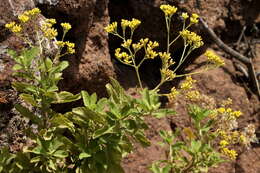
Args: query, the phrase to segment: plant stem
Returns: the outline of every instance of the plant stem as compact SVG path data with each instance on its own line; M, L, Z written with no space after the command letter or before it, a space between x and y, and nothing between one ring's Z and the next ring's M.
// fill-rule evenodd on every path
M134 64L136 73L138 80L139 84L141 89L143 89L142 83L140 78L139 71L139 67L135 65Z

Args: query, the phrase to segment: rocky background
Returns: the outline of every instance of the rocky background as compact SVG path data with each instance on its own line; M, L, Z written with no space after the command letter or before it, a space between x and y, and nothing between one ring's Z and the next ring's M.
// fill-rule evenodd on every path
M260 73L260 47L259 43L260 37L260 0L255 0L139 0L1 0L0 5L0 145L12 144L14 151L25 140L21 133L23 121L15 113L12 106L18 95L11 89L11 81L16 80L11 77L12 60L6 54L6 48L18 49L23 44L4 28L5 23L15 20L17 16L25 10L38 6L42 12L42 17L49 18L55 18L60 22L70 22L74 28L68 35L67 39L77 44L76 54L70 57L65 57L70 61L70 66L64 74L64 79L60 85L62 89L76 93L82 89L92 92L97 92L99 96L106 96L105 85L111 76L117 78L130 94L135 94L134 89L137 83L133 71L117 62L113 56L114 49L119 46L118 40L106 33L103 28L112 21L118 21L122 18L128 19L135 18L142 20L142 24L136 32L136 39L147 37L153 40L158 40L162 49L165 47L163 40L165 40L165 28L163 15L159 8L161 4L166 3L178 6L180 12L197 13L205 19L209 25L225 43L235 48L248 57L252 55L256 71ZM205 46L191 55L191 60L180 70L185 71L193 71L201 65L206 58L200 55L208 48L212 48L220 55L225 58L226 66L195 77L198 81L197 88L203 93L215 98L216 102L220 101L229 97L234 100L233 108L241 110L245 115L239 120L241 129L248 123L254 123L258 129L258 138L260 134L259 122L260 118L260 106L258 98L252 93L248 79L236 70L231 56L224 53L217 47L200 24L193 28L204 38ZM146 149L136 146L136 151L124 160L123 164L127 173L147 173L147 168L152 161L163 157L162 151L156 144L159 139L156 129L170 129L173 124L182 127L187 123L187 119L182 101L178 101L176 108L178 112L177 116L162 120L148 119L151 129L147 133L154 145ZM252 149L247 151L241 151L237 160L232 163L224 164L210 171L216 173L260 173L260 144L254 144ZM147 86L154 86L159 80L158 70L161 62L146 62L141 70L143 79ZM183 45L177 42L171 52L177 56ZM239 45L235 44L245 26L245 38ZM177 32L180 25L180 19L176 17L174 25ZM172 35L177 34L173 31Z

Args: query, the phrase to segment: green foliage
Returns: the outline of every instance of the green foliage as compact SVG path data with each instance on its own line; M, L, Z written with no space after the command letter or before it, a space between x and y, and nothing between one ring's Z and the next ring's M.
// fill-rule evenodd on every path
M214 123L212 119L206 120L204 119L208 119L211 111L207 109L203 109L199 107L194 105L190 105L189 108L190 109L189 114L192 119L193 124L190 126L194 125L194 129L191 129L190 127L182 129L178 129L174 132L161 131L160 134L164 142L160 145L168 145L167 159L158 161L152 164L150 170L154 173L171 173L200 172L207 172L209 167L215 166L220 163L224 161L221 156L219 152L215 151L215 150L212 144L216 137L213 132L209 131L213 128ZM185 136L183 140L178 139L182 136Z
M111 84L107 84L106 86L109 97L99 99L95 93L90 94L83 90L78 94L73 94L66 91L59 91L58 83L62 78L62 71L68 67L68 62L57 60L60 55L60 50L55 57L46 57L43 46L40 41L31 47L25 48L19 52L9 50L9 55L13 58L16 63L13 68L16 76L22 79L13 83L13 88L20 93L20 97L24 103L15 105L16 110L23 116L30 120L34 127L24 130L27 136L30 144L17 153L10 153L6 147L1 150L1 155L0 172L8 172L12 173L27 172L72 172L83 173L87 172L96 173L120 173L124 172L120 164L123 157L133 150L133 143L139 143L144 146L149 146L150 142L146 137L144 131L148 127L144 120L144 116L151 115L158 117L162 117L169 113L173 114L173 111L165 109L160 109L159 95L156 92L145 89L140 92L140 98L135 98L131 96L127 95L125 91L115 79L111 79ZM52 109L53 104L69 103L82 99L84 106L72 108L72 110L62 114Z

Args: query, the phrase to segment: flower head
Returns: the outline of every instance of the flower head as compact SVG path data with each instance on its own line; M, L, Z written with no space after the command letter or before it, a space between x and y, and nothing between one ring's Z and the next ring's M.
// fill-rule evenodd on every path
M196 81L197 80L193 80L191 76L186 77L186 80L182 83L180 88L183 90L187 90L193 88L193 85Z
M133 18L131 22L129 23L129 27L133 30L135 30L141 23L141 21L137 19Z
M196 14L194 12L190 18L190 22L194 24L198 23L198 18L200 17Z
M70 30L72 28L70 24L68 23L61 23L61 25L64 31L66 32Z
M23 23L27 23L25 22L29 21L30 18L28 18L30 17L24 14L20 15L19 14L18 19Z
M113 23L109 25L106 27L105 26L105 31L109 33L115 33L113 34L117 33L117 22L113 22Z
M184 20L185 20L189 17L188 13L182 13L181 15Z
M209 50L205 52L205 55L208 59L208 61L216 66L221 66L225 65L225 63L223 59L222 59L218 56L212 51Z
M185 29L185 30L180 31L180 34L187 43L189 45L194 49L197 48L201 47L204 43L203 42L201 36L197 35L195 32L191 32L191 31Z
M172 15L176 13L177 9L175 6L167 5L161 5L160 8L164 13L166 17L171 17Z

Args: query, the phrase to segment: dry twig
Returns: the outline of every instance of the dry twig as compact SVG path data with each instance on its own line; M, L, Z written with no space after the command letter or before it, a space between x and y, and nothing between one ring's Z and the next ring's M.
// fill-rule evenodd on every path
M253 85L253 89L256 93L260 100L260 91L259 84L254 68L253 64L251 59L241 54L228 46L221 40L218 37L215 33L207 24L201 17L200 20L200 21L205 29L214 41L222 50L231 55L238 60L246 65L248 72L248 74Z

